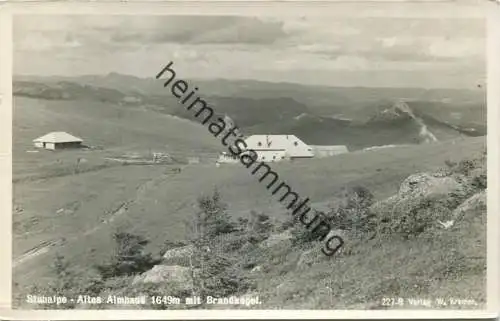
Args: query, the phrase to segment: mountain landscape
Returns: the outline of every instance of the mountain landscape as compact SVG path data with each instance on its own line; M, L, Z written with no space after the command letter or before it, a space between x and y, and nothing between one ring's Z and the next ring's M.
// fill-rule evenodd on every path
M488 157L498 154L487 145L486 67L487 9L471 2L384 1L370 6L343 1L302 7L277 5L278 10L252 10L229 4L218 8L200 3L187 9L175 5L131 14L17 14L12 17L13 58L12 181L12 309L115 309L182 310L202 315L205 310L255 309L272 318L276 310L301 310L312 316L337 310L353 310L370 316L372 310L413 310L453 312L473 319L491 309L487 274L487 223L491 223L487 170ZM226 124L225 133L236 124L251 152L229 155L224 132L214 137L213 122L203 124L197 107L187 110L194 97L204 100ZM53 296L68 298L64 304L53 303ZM185 92L181 99L171 92L175 82L176 93Z
M427 291L451 295L448 284L453 277L438 271L449 269L477 284L483 282L482 267L486 254L470 257L472 245L442 261L439 266L425 270L429 260L439 261L445 249L441 245L458 237L482 244L485 235L484 182L484 157L475 170L468 170L468 157L481 153L485 149L486 109L482 91L439 90L352 88L319 88L292 84L240 81L231 87L226 80L200 81L201 95L219 114L239 125L244 134L293 134L312 145L347 145L351 153L323 159L275 164L281 176L314 200L314 207L331 213L332 197L345 189L363 187L372 192L376 226L383 227L393 199L410 175L430 172L431 185L421 180L426 197L437 197L431 184L452 184L444 189L461 188L467 190L444 211L439 206L430 212L411 202L424 196L415 195L400 201L411 208L387 230L375 232L382 238L359 242L373 232L360 236L349 230L342 230L349 243L338 259L325 262L302 237L301 227L287 228L288 214L241 166L226 166L216 169L214 164L222 146L157 80L112 74L106 76L17 78L14 83L13 156L13 238L15 305L23 306L22 294L73 285L66 291L97 291L95 295L104 295L106 287L116 293L142 293L142 282L151 277L159 281L146 291L159 291L163 285L166 291L181 296L191 294L176 288L168 281L157 275L159 269L190 272L186 257L170 260L171 252L184 250L171 244L186 244L188 218L201 203L199 198L215 187L227 202L227 210L232 220L243 222L252 217L267 217L265 233L258 234L259 244L246 223L214 245L237 262L237 278L254 279L253 292L248 292L238 280L238 290L223 288L228 293L259 293L267 308L332 307L331 297L323 295L318 284L306 285L298 274L308 265L310 278L337 283L331 287L340 289L345 282L358 283L359 273L384 278L388 277L386 268L373 272L374 259L387 250L395 255L426 244L420 257L411 266L419 266L426 280L435 280L435 287L420 282L408 271L392 279L408 293L421 295L411 284L417 284ZM165 256L147 264L142 273L108 278L103 274L95 280L94 267L107 266L119 230L128 235L145 235L148 240L146 251ZM430 239L420 236L413 241L395 241L394 246L382 241L384 234L393 235L413 210L439 214L439 219L449 219L452 208L454 217L466 210L467 219L459 219L451 231L435 228L435 214L424 216ZM32 139L54 130L67 131L83 138L86 146L83 150L55 152L33 150ZM349 308L381 308L375 293L392 293L388 286L377 283L358 294L353 294L335 306ZM128 164L123 159L150 159L154 151L169 155L169 163L152 165L147 162ZM74 272L54 277L53 263L63 257ZM324 270L352 270L352 266L359 267L355 275L344 277L327 276ZM302 301L274 295L276 286L282 286ZM481 285L464 289L472 292L481 305L485 300ZM453 170L443 178L434 172L445 163ZM470 206L468 197L482 199ZM369 150L377 146L393 146L389 149ZM198 158L199 164L189 164L188 158ZM464 270L456 265L457 260L466 263ZM373 259L364 262L367 253L373 253ZM420 218L408 217L417 226ZM470 219L474 227L472 234L468 228ZM189 277L178 281L190 285ZM308 291L315 294L307 302ZM377 250L381 243L386 250Z
M398 144L418 144L430 140L447 140L465 136L474 137L486 135L486 121L485 94L481 89L467 90L449 89L431 90L404 88L334 88L240 80L233 83L226 80L192 80L200 88L199 95L212 106L218 115L231 118L245 135L256 134L295 134L308 144L319 145L345 145L352 150L375 146ZM61 101L91 101L119 105L123 108L146 110L196 121L192 112L184 109L159 80L142 78L112 73L105 76L82 76L73 78L53 77L18 77L14 82L14 96Z

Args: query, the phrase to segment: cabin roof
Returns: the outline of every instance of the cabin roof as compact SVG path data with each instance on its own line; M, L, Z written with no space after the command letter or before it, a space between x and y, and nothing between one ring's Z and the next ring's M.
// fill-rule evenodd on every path
M79 138L65 132L52 132L40 137L33 140L35 142L56 143L78 142L82 142L83 140Z

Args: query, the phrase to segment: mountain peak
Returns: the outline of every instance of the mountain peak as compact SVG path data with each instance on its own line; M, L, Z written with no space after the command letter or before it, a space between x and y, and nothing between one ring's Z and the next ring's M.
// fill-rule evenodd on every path
M399 101L388 107L383 107L379 108L375 115L374 115L367 121L369 122L392 121L397 120L410 119L414 119L413 113L411 109L407 103L403 101Z

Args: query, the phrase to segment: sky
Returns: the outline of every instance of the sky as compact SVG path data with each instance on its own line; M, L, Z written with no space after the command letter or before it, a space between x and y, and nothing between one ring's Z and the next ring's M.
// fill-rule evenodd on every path
M485 81L485 65L486 27L484 17L480 14L466 10L456 11L443 9L430 15L403 7L388 14L358 15L352 12L316 15L220 15L169 15L142 16L106 15L17 15L14 20L14 74L75 76L85 74L103 74L115 72L143 77L153 77L171 60L180 78L201 78L252 79L279 82L291 82L332 86L474 88Z

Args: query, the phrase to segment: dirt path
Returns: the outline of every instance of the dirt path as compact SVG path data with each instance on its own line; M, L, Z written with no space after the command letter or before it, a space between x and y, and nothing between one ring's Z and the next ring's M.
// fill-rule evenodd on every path
M105 225L112 223L116 218L128 212L129 207L138 201L142 200L149 190L165 179L178 173L172 171L168 171L157 177L153 178L138 186L134 197L121 203L116 209L112 211L108 218L101 220L100 224L81 233L65 239L62 239L45 241L34 247L13 260L13 269L17 268L21 265L39 256L47 253L53 248L67 244L68 241L76 241L82 237L90 235L94 233ZM184 201L178 208L178 210L182 209L186 204Z

